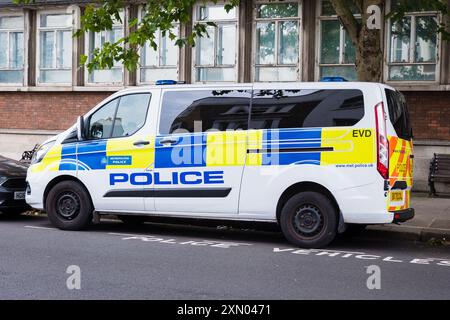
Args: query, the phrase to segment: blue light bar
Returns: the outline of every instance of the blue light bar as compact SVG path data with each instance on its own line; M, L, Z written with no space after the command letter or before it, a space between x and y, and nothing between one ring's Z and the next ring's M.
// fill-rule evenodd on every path
M347 81L344 77L336 76L326 76L328 77L323 77L321 80L321 82L347 82Z
M174 85L179 83L175 80L158 80L154 83L157 85Z

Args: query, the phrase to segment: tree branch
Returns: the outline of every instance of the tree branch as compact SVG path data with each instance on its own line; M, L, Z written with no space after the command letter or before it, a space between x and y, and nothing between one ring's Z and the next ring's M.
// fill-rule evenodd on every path
M358 41L359 28L360 28L359 22L356 19L350 9L345 0L330 0L341 22L348 33L353 43L356 44Z

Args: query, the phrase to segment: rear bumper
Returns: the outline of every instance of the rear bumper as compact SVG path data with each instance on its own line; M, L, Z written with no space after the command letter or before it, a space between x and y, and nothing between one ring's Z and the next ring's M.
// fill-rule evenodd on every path
M392 222L394 223L398 223L407 221L413 218L415 214L415 210L413 208L410 208L406 209L397 211L393 211L394 217Z

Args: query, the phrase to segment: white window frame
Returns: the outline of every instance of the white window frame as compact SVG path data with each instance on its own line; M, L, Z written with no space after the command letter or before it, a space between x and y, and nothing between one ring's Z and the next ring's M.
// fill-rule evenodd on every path
M356 67L355 63L344 63L345 49L345 29L339 21L337 15L322 15L321 8L322 0L318 0L316 4L317 15L316 22L316 46L315 71L315 77L316 81L320 81L321 77L320 70L321 67ZM339 64L321 63L321 57L322 39L321 37L322 21L338 21L340 24L340 31L339 35L340 39L339 48L340 48L339 57ZM361 19L361 14L354 14L355 19Z
M214 22L217 26L222 25L234 25L236 29L235 46L235 64L223 64L221 65L217 64L217 47L218 29L219 28L215 27L214 32L213 44L214 56L214 64L210 65L197 65L197 46L192 49L192 83L212 83L218 81L199 81L197 78L197 69L206 68L229 69L235 69L235 76L234 80L228 81L220 81L220 83L236 83L238 79L239 61L238 62L239 40L239 8L235 6L235 19L227 19L215 21L216 20L209 20L201 21L197 16L199 11L199 7L208 6L208 5L215 6L223 6L227 3L224 1L219 1L215 4L211 3L204 4L203 2L198 3L194 6L193 19L193 24L199 23ZM196 41L198 42L198 38Z
M56 31L71 31L73 36L74 27L73 29L73 19L77 19L79 17L74 17L74 14L67 11L66 9L62 9L42 10L38 11L36 17L36 86L46 86L50 87L61 86L73 86L74 54L75 56L75 48L72 40L71 68L46 68L46 70L70 70L72 74L71 82L62 82L54 83L40 82L41 67L40 66L41 60L40 54L41 50L40 45L40 31L54 31L56 34ZM41 15L46 15L48 14L63 14L72 16L72 26L68 27L40 27ZM56 42L55 40L54 48L55 52L52 64L56 66Z
M436 62L390 62L391 50L391 19L386 19L385 24L386 36L384 60L384 69L383 76L386 83L397 85L435 85L440 83L441 56L440 52L441 48L442 35L439 33L436 39ZM389 80L389 66L413 66L415 65L436 65L435 79L430 81L420 80ZM414 61L416 49L415 43L416 37L416 25L415 21L418 16L431 16L436 17L437 23L441 23L442 17L440 13L436 11L416 11L414 12L409 12L405 13L405 17L411 17L411 29L410 40L409 57L410 61ZM389 14L390 11L392 0L387 0L386 7Z
M10 38L9 36L10 32L23 32L23 42L24 40L23 46L24 50L23 55L23 65L22 69L13 69L9 67L3 68L0 67L0 71L18 71L22 70L23 73L22 82L15 82L1 83L1 86L23 86L26 84L27 80L28 60L27 62L28 50L27 42L28 36L28 31L26 27L27 22L26 21L27 15L25 15L23 11L0 11L0 17L22 17L24 24L21 28L17 28L1 29L0 28L1 32L5 32L9 35L7 36L8 46L7 44L8 50L6 54L8 63L9 63L9 54L10 50L9 45Z
M172 80L179 80L180 76L179 70L181 51L179 48L177 51L177 60L176 65L161 65L161 59L162 53L161 55L160 47L162 36L162 32L159 30L157 30L158 36L159 44L156 52L158 64L157 66L149 65L142 65L141 62L142 56L141 58L142 50L145 48L140 48L140 52L139 67L137 71L137 84L139 85L152 84L152 81L143 81L141 75L141 70L151 70L156 69L154 70L169 69L176 69L177 79L169 79ZM138 18L141 22L143 12L144 10L144 6L139 6L138 11ZM181 29L179 23L174 23L173 27L177 30L178 36L180 35Z
M121 69L122 73L122 77L121 81L117 82L89 82L89 72L87 66L85 66L84 79L84 85L88 87L102 87L106 85L112 85L120 87L124 85L125 77L124 66L123 65L119 66L114 66L110 69L105 70L116 70ZM85 32L85 54L88 58L87 63L90 61L89 42L91 33L95 36L96 33L92 32L87 31L89 32ZM125 27L127 22L125 17L126 9L124 8L122 12L123 13L122 20L122 24L113 25L113 29L115 28L121 27L123 36L125 36ZM106 30L98 32L97 33L107 32L112 30Z
M283 68L296 67L297 78L294 81L301 81L302 77L303 64L302 63L302 56L303 40L302 36L303 32L303 22L302 18L303 8L303 0L285 0L287 1L279 0L256 0L254 4L253 17L253 24L252 31L253 35L252 64L252 78L254 82L265 82L256 79L256 70L258 67L277 68ZM283 21L292 21L294 20L298 21L298 60L297 64L278 64L279 46L279 24ZM256 64L257 46L256 27L258 22L275 22L276 26L275 37L275 64ZM285 4L288 3L298 3L298 13L297 17L269 18L258 18L258 6L265 4ZM283 82L274 80L272 82Z

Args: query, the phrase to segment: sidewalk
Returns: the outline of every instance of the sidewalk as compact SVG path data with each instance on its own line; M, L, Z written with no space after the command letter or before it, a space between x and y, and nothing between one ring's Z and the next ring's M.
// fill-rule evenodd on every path
M411 205L415 210L415 216L413 219L399 225L392 224L386 225L368 226L367 231L373 231L377 233L383 232L392 237L411 240L428 241L432 239L450 241L450 198L438 197L428 197L428 193L412 193Z

